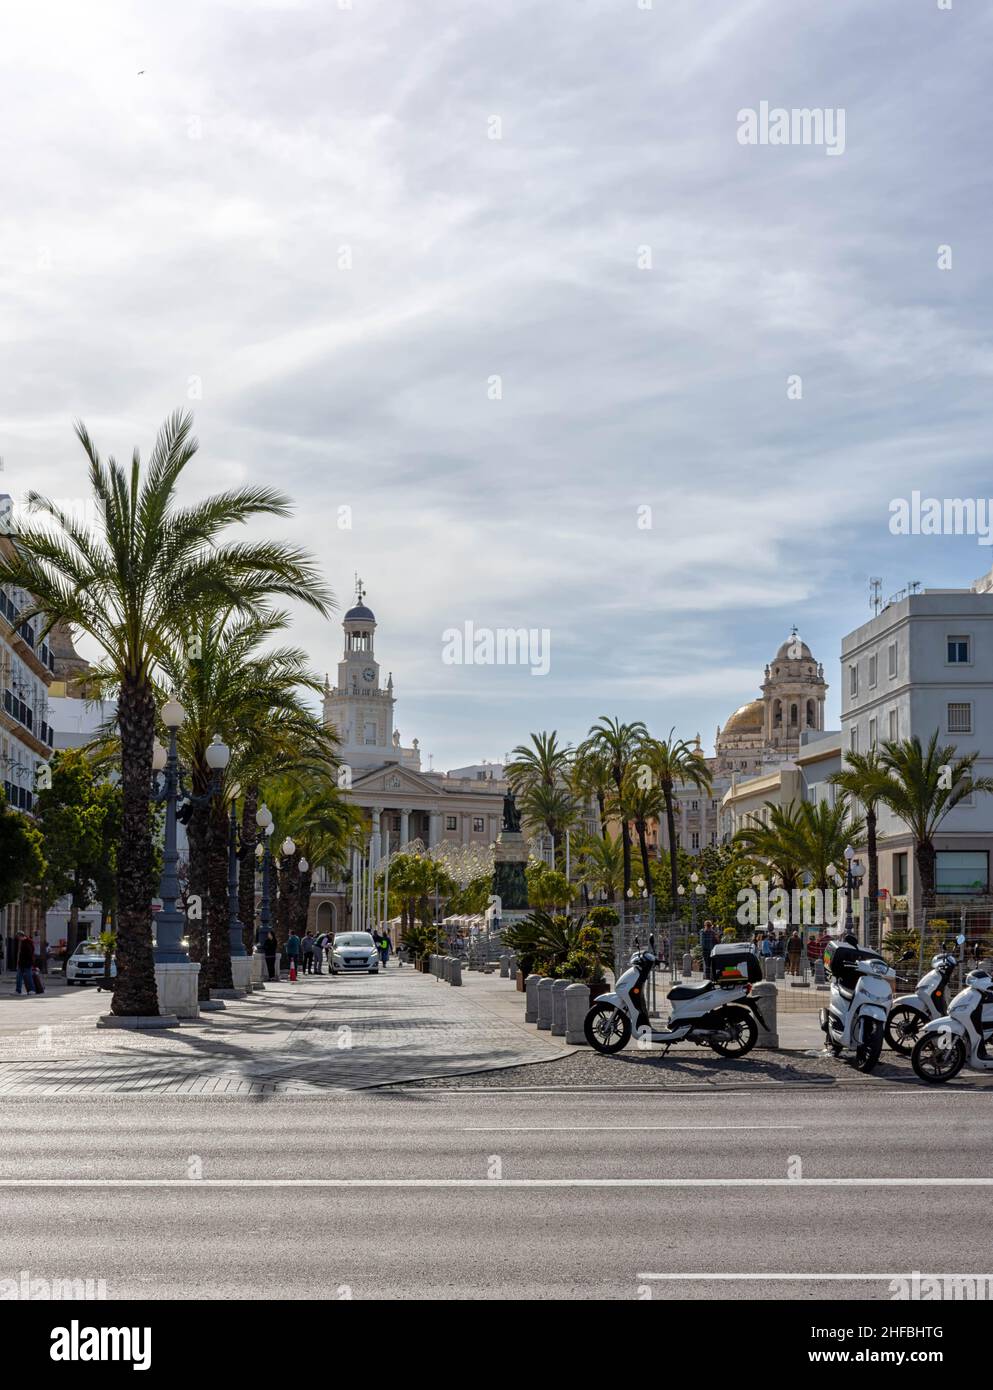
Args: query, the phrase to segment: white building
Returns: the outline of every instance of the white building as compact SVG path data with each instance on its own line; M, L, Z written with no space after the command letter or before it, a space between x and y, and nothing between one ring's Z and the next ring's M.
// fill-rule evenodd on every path
M988 575L969 589L929 590L904 595L842 640L842 748L862 752L881 742L918 736L925 746L936 729L941 745L954 745L957 756L978 751L975 776L993 776L993 594ZM946 816L936 837L936 888L948 908L989 893L989 853L993 843L993 796L978 793ZM880 886L891 899L909 898L911 912L919 891L914 862L914 844L904 824L882 807L880 811Z

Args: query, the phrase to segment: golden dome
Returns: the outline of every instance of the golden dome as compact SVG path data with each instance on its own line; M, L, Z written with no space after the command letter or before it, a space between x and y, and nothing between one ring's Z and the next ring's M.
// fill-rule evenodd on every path
M722 730L722 737L730 733L749 733L763 728L764 720L764 708L762 699L756 699L738 708L728 719Z

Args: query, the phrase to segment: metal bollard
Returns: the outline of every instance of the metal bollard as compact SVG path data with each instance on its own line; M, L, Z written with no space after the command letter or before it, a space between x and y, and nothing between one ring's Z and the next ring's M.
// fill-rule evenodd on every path
M510 953L508 957L508 976L516 982L517 968L518 970L516 953Z
M778 1048L779 1044L777 1025L777 1011L778 991L774 982L760 982L752 987L752 996L766 1024L764 1028L757 1020L759 1032L756 1046L767 1048Z
M565 993L572 982L567 979L555 979L551 993L552 997L552 1014L551 1033L555 1036L565 1036L566 1030L566 1006Z
M538 1011L537 1026L540 1031L550 1031L552 1024L552 991L555 983L554 979L542 977L538 986Z
M683 955L682 962L682 977L690 977L692 974L692 955L688 952Z
M442 958L442 963L441 978L447 982L450 980L452 960L451 957L446 956Z
M564 994L566 1009L566 1025L565 1040L568 1045L586 1045L584 1024L590 1003L590 990L588 986L576 983L569 985Z
M538 1020L538 988L541 977L533 973L527 976L525 983L525 998L526 1002L525 1023L536 1024Z
M453 986L462 986L461 961L456 957L452 957L450 963L450 969L448 977L448 982Z
M505 954L500 955L500 978L507 978L509 973L509 957Z
M771 957L766 957L763 961L763 976L765 981L775 981L778 974L775 958Z

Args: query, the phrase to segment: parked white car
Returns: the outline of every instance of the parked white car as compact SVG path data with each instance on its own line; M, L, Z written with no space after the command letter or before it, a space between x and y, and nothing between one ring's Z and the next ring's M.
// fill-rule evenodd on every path
M379 973L380 957L372 935L366 932L347 932L336 935L334 939L331 969L331 974L365 971L369 973Z
M101 979L104 974L104 952L97 941L81 941L66 962L65 977L67 985L81 984ZM111 977L116 977L117 972L116 961L112 956L110 968Z

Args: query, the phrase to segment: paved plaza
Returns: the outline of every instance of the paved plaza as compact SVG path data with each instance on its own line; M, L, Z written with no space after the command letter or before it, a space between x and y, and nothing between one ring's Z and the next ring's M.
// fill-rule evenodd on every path
M44 995L17 998L5 989L0 1006L0 1095L130 1092L259 1094L354 1089L561 1058L566 1050L561 1040L523 1024L523 998L506 979L467 972L461 989L393 963L384 973L358 978L315 976L268 984L264 990L172 1029L145 1031L97 1029L97 1016L109 1012L110 995L56 984Z

